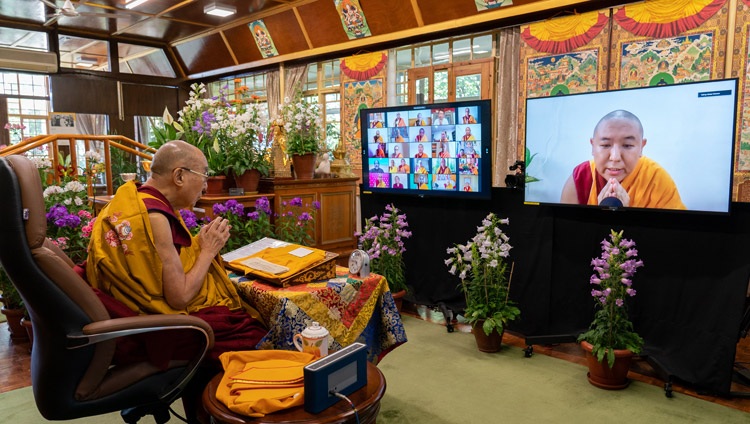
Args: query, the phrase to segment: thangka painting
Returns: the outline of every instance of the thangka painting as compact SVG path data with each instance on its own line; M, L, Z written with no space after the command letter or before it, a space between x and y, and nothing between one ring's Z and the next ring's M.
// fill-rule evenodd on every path
M733 200L743 202L750 202L750 192L746 189L742 190L738 188L748 186L750 179L750 0L742 0L737 3L734 46L736 54L732 57L732 77L740 77L740 91L739 96L737 132L738 139L735 149L735 172L734 177Z
M372 79L365 81L356 81L346 82L343 84L342 109L342 135L344 138L347 149L348 156L353 167L361 165L361 149L360 111L366 108L385 107L385 96L383 83L383 79Z
M638 87L723 78L724 56L726 45L726 26L728 22L728 14L720 10L727 0L655 0L628 5L614 10L610 68L612 72L608 86L613 89Z
M262 19L259 19L248 24L257 45L263 57L264 58L273 57L278 55L278 52L268 31Z
M480 11L513 5L513 0L475 0L477 11Z
M544 96L563 95L604 90L606 86L606 65L608 57L604 57L608 40L609 11L596 11L553 19L521 27L521 36L519 86L519 141L518 152L523 151L525 136L525 99Z
M599 74L598 64L600 60L600 49L592 49L557 55L553 55L529 58L527 62L526 73L526 97L530 98L571 94L597 91L599 84Z
M339 13L343 27L349 39L351 40L370 36L371 32L368 25L361 7L358 0L334 0L336 8Z
M619 48L620 57L619 88L628 88L662 85L668 85L684 82L709 80L711 75L711 65L713 53L714 37L713 32L708 32L661 39L629 42L622 42Z

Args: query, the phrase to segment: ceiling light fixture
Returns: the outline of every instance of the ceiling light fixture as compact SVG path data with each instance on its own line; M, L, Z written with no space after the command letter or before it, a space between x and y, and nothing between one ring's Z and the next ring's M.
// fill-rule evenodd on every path
M80 55L76 55L75 57L75 61L80 63L97 64L98 64L98 60L97 57Z
M204 6L204 13L210 15L222 17L226 17L232 15L236 13L236 8L233 6L224 5L216 3L212 3Z
M132 9L148 1L149 0L132 0L125 4L125 8L128 9Z

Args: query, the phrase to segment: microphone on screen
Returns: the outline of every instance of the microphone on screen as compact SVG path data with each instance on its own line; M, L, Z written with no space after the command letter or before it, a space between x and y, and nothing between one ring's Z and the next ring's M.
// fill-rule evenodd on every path
M621 200L616 197L606 197L600 202L599 206L603 206L602 207L611 209L615 209L623 207L623 202L622 204Z

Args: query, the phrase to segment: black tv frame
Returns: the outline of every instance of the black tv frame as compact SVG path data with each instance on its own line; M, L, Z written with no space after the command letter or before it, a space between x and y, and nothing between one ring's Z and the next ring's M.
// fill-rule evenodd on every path
M491 198L492 180L492 129L493 123L491 111L491 100L467 100L460 101L415 105L408 105L361 109L360 114L360 122L362 170L362 194L383 193L422 197L441 197L463 199L481 199L485 200ZM408 114L414 111L428 111L427 115L431 117L430 110L452 108L456 110L454 118L460 118L460 112L467 107L478 107L478 124L481 130L478 149L480 153L479 161L478 191L465 192L461 190L461 174L457 174L455 189L450 191L446 190L420 189L409 188L408 181L404 189L396 189L389 187L373 187L369 185L370 178L368 140L368 132L371 118L377 114L381 114L386 117L399 112ZM386 126L382 129L387 132L394 128ZM453 127L459 127L465 124L457 124L454 119ZM386 166L391 157L385 157ZM409 177L413 176L415 172L410 172ZM430 155L429 160L436 159Z
M648 90L655 96L677 86L703 85L709 87L712 83L733 82L734 107L731 123L731 142L726 156L727 164L726 186L722 188L722 193L726 193L726 204L713 210L706 208L691 208L687 205L689 209L668 209L633 207L618 207L598 205L578 204L569 204L556 201L545 201L529 196L529 184L526 185L524 192L524 202L528 205L541 205L559 207L572 207L595 208L612 210L636 212L641 211L654 211L725 215L731 213L734 168L735 168L738 127L737 122L739 110L738 103L742 96L738 78L726 78L710 80L689 82L664 86L652 86L581 93L566 95L561 97L607 96L625 92L632 93L644 92ZM532 103L560 97L556 96L546 96L526 99L527 107L526 106L527 115L525 120L527 140L525 144L527 148L525 154L529 154L529 145L532 149L536 146L528 141L530 123L528 118L529 106ZM663 139L654 139L648 135L651 130L644 121L644 138L654 140L649 142L649 146L645 147L644 155L649 156L649 148L657 143L662 143ZM527 173L534 176L534 165L543 159L536 155L532 161L532 169L529 169L529 158L525 156L526 169ZM612 110L622 108L616 103L612 103ZM702 169L698 174L710 175L706 169ZM610 111L610 110L602 110L601 116ZM579 141L588 145L588 139ZM579 108L576 113L581 114L582 112ZM593 124L589 128L593 133ZM697 156L702 156L697 152L693 152ZM531 154L538 153L532 150ZM598 115L597 120L602 117ZM643 117L639 116L643 122ZM673 143L677 143L676 139Z

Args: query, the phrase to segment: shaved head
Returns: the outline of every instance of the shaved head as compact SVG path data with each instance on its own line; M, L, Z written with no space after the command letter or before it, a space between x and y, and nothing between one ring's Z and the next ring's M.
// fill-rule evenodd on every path
M160 147L154 155L151 167L152 173L162 175L167 175L175 168L182 166L189 167L196 167L199 171L201 166L205 166L203 153L195 146L181 140L174 140L166 143Z
M596 133L603 124L614 119L620 119L630 121L635 124L640 134L641 139L643 136L643 127L641 122L637 116L630 112L626 110L615 110L602 117L595 127L594 130L594 135L596 138Z

